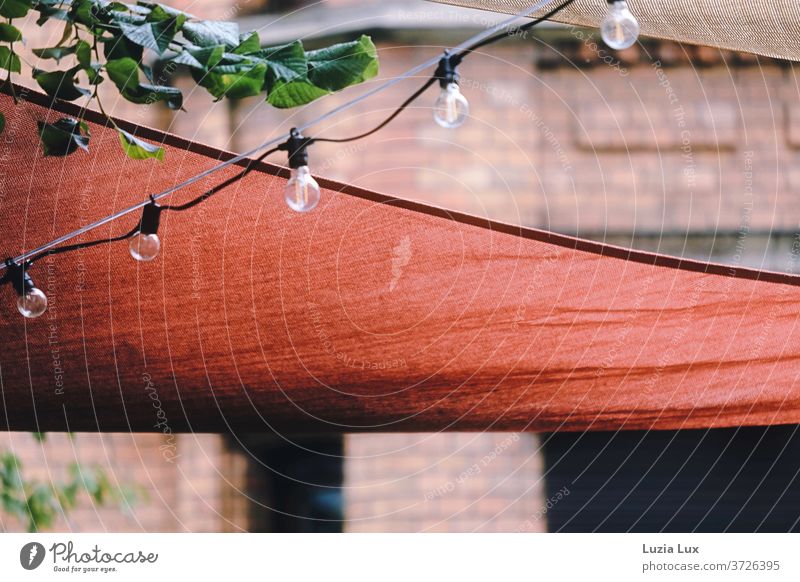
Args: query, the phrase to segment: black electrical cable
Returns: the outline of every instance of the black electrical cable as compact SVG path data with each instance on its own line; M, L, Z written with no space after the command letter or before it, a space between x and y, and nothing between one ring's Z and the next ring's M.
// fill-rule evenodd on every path
M235 183L244 177L254 169L256 164L268 156L278 151L278 147L267 151L248 163L247 167L239 173L206 191L196 198L181 205L162 205L161 210L180 211L187 210L201 203L220 191ZM118 242L132 238L139 232L139 223L133 229L122 235L57 247L30 258L26 262L26 268L43 256L54 255L90 248L102 244Z
M508 37L519 32L524 32L550 18L574 2L576 0L566 0L545 14L525 24L515 28L512 32L502 33L492 36L468 46L458 53L447 55L451 66L454 67L461 63L464 57L482 47ZM397 108L387 119L371 130L348 138L310 138L307 143L323 142L342 143L353 141L367 137L375 133L387 125L438 80L441 72L438 67L436 72L428 81Z
M257 163L263 161L266 157L283 149L282 145L266 151L249 163L244 170L209 189L199 196L183 204L177 205L162 205L160 210L179 212L188 210L200 204L214 195L239 181L255 169ZM419 97L435 82L437 78L431 77L420 88L405 101L388 117L373 129L358 135L347 138L311 138L306 141L306 145L316 142L328 142L343 143L364 138L375 133L387 125L401 113L414 101ZM26 262L26 268L31 265L42 256L61 254L93 247L102 244L117 242L132 238L140 231L138 223L133 229L122 235L53 248L39 255L29 258ZM4 282L0 278L0 283Z
M260 162L270 155L278 151L281 148L277 147L269 150L261 154L247 165L244 170L208 190L199 196L183 204L177 205L161 205L162 210L174 211L178 212L187 210L194 207L208 199L220 191L232 185L240 180L250 173L256 166Z
M478 49L508 37L519 32L524 32L546 20L548 20L574 2L576 0L566 0L560 4L541 16L523 25L521 25L509 32L499 33L470 45L452 56L459 58L459 62L465 56Z
M528 9L489 29L489 34L481 33L473 36L474 40L471 45L469 40L456 47L457 56L448 58L446 69L452 69L460 63L464 55L480 47L506 37L509 33L491 34L516 18L529 17L537 10L541 9L547 4L547 0L543 0ZM122 217L144 206L146 201L131 206L49 242L28 253L24 253L15 260L21 264L30 262L31 257L43 256L69 240ZM433 64L431 61L426 61L394 79L388 81L352 100L336 107L319 117L303 125L300 129L307 128L359 103L371 96L424 69ZM236 155L214 167L192 177L180 184L151 197L155 201L196 182L210 174L223 168L246 159L261 149L278 142L278 140L270 140L248 152ZM562 9L574 0L568 0L543 17L520 27L516 30L526 30ZM0 264L0 271L5 268L5 264ZM85 248L85 245L78 245L77 248ZM350 141L358 138L351 138L343 141ZM439 60L440 70L443 61ZM435 76L440 74L438 70Z
M366 132L347 138L309 138L308 144L318 142L343 143L359 140L369 136L384 128L427 90L432 85L437 81L436 75L430 78L413 94L408 98L388 117L374 128Z
M161 210L180 211L187 210L201 203L220 191L235 183L252 171L257 163L262 161L268 156L278 151L279 148L274 148L265 152L250 162L244 170L213 187L194 199L180 205L162 205ZM118 242L132 238L139 232L139 223L133 229L122 235L57 247L30 258L26 262L26 268L43 256L54 255L90 248L102 244ZM4 282L0 278L0 283Z
M106 243L110 243L117 242L131 238L136 235L139 230L138 223L137 226L127 233L113 237L98 239L81 243L77 243L51 249L26 261L29 265L43 256L62 254L91 247Z
M180 205L163 205L161 210L178 211L184 211L196 206L220 191L232 185L250 173L255 167L256 163L260 162L270 155L278 151L285 150L288 141L261 154L241 172L224 181L192 200ZM310 138L303 141L306 146L316 142L343 143L362 139L371 135L382 129L399 115L413 102L418 98L435 82L437 78L431 77L421 87L401 104L395 111L379 124L367 132L346 138Z
M508 37L519 32L528 30L553 16L574 2L576 0L567 0L555 7L544 15L516 28L511 32L500 33L468 46L463 49L458 53L448 54L444 58L448 58L450 67L455 67L462 62L463 58L478 49ZM390 116L374 128L361 134L347 138L308 138L307 144L318 142L342 143L359 140L375 133L387 125L437 81L442 73L442 62L430 79L425 82L422 87L413 94L396 109Z
M257 163L262 161L268 156L281 150L281 145L264 152L247 165L245 169L208 190L194 199L179 205L161 205L162 211L170 211L179 212L191 209L228 187L236 183L255 169ZM344 143L364 138L375 133L387 125L401 113L414 101L419 97L435 82L437 78L431 77L420 88L405 101L388 117L373 129L358 135L347 138L311 138L305 143L324 142ZM122 235L53 248L39 255L29 258L26 262L26 268L43 256L61 254L89 248L103 244L123 241L131 238L139 232L139 223L133 229ZM0 278L0 283L4 282Z

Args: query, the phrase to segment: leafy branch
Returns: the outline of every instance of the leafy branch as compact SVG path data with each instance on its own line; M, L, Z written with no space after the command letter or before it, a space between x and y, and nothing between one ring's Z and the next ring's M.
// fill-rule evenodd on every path
M44 92L54 99L73 101L83 98L98 101L98 85L108 80L126 100L143 105L161 103L174 110L183 110L183 96L180 90L168 85L169 77L180 68L188 69L194 81L218 100L224 98L239 99L263 94L269 104L278 108L297 107L375 76L378 69L376 48L368 36L308 52L300 40L280 46L263 47L258 32L240 33L238 23L204 20L170 7L142 1L132 4L102 0L3 0L0 4L0 16L8 21L0 24L0 69L7 71L9 86L14 73L21 74L23 61L14 44L23 41L23 34L13 21L27 16L31 10L39 13L38 26L54 20L65 22L60 42L53 46L33 49L33 54L60 67L63 60L69 65L49 71L31 66L31 75ZM88 149L90 138L87 125L81 120L64 118L53 124L39 123L39 132L45 155L68 155L79 149ZM163 148L146 142L116 127L125 153L135 159L154 158L163 159ZM6 123L0 112L0 132Z
M26 480L22 473L22 465L19 459L10 452L0 453L0 510L7 514L15 517L25 524L29 532L35 532L51 527L60 516L65 515L77 506L81 494L85 493L96 505L100 506L115 502L124 507L128 507L143 495L140 488L128 486L114 487L106 471L100 467L84 467L74 462L69 468L67 481L44 483L34 480Z

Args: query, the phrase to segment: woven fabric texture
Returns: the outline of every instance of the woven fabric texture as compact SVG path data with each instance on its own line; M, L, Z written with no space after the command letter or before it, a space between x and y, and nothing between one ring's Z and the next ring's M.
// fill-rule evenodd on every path
M670 2L654 2L646 0L628 0L629 7L639 22L642 35L751 53L777 58L800 60L800 4L794 0L677 0ZM577 0L554 17L554 21L573 25L597 28L607 11L607 0ZM516 14L533 5L523 0L433 0L443 3L503 13ZM544 14L558 4L558 0L554 0L539 13Z

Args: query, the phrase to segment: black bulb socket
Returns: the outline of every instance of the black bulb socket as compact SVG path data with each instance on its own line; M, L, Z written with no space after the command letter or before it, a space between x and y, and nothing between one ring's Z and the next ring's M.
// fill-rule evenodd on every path
M23 296L30 291L35 288L35 286L29 274L28 274L26 266L20 265L9 259L6 262L8 272L5 278L8 280L14 289L18 296Z
M435 76L439 81L440 87L444 89L451 83L458 83L459 75L457 71L457 67L461 61L461 56L452 54L445 49L443 57L440 60L437 68L435 72Z
M162 208L152 197L150 202L144 206L139 228L139 233L145 235L156 234L160 224L160 217Z
M307 148L313 141L313 139L304 137L296 128L292 128L290 132L290 136L288 140L279 146L279 149L288 152L288 163L290 168L295 169L308 165L308 155Z

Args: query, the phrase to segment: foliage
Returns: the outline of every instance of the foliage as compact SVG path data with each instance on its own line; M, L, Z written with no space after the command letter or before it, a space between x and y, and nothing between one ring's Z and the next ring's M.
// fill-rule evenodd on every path
M85 493L94 504L100 506L116 502L122 507L128 507L143 495L139 488L128 486L115 487L104 469L100 467L84 467L76 463L69 467L67 481L45 483L34 480L27 480L23 477L21 461L13 454L6 452L0 454L0 510L26 524L28 532L36 532L51 527L60 516L67 514L76 507L81 495Z
M183 109L183 96L180 90L167 84L170 76L180 67L188 68L194 81L217 99L228 98L235 99L263 95L268 103L277 108L297 107L375 76L378 68L376 49L369 37L307 52L299 40L285 45L263 48L257 32L241 33L237 23L203 20L173 8L143 1L133 4L103 0L1 0L0 13L8 22L0 24L0 69L6 70L9 82L13 73L22 73L22 62L14 43L24 42L23 36L13 21L36 11L38 26L54 20L63 22L64 29L60 41L54 46L35 48L32 52L40 59L53 62L53 70L32 69L32 78L53 99L73 101L83 98L95 99L102 110L96 87L108 79L126 100L143 105L162 103L174 110ZM75 151L88 148L90 137L79 120L59 120L61 135L54 134L50 125L39 123L45 155L67 155ZM123 149L129 157L163 159L163 148L142 141L116 126ZM58 140L55 144L46 142L45 136ZM0 113L0 132L6 122Z

